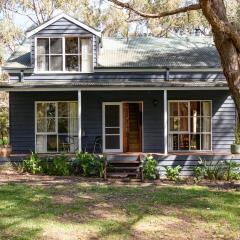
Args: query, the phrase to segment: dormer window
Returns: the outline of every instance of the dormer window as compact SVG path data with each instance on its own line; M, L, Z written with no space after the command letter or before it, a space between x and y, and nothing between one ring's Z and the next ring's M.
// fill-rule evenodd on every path
M89 38L72 37L54 38L49 37L47 38L37 38L36 45L37 43L37 48L36 55L37 53L36 62L37 60L36 67L38 72L92 72L93 63L92 44L92 40Z

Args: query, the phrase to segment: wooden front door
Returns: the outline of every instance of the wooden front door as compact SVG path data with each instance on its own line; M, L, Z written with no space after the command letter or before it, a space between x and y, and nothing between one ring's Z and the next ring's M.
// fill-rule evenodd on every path
M126 152L141 152L142 150L142 103L123 103L123 151Z

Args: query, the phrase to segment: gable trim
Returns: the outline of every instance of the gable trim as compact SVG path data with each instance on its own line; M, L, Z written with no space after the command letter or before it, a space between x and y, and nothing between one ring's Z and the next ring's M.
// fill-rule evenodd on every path
M81 27L95 35L99 37L101 37L101 32L94 29L75 19L64 13L63 13L56 16L48 21L44 23L38 27L37 27L29 32L26 33L26 37L28 38L32 36L43 29L57 21L62 18L64 18L75 24L80 27Z

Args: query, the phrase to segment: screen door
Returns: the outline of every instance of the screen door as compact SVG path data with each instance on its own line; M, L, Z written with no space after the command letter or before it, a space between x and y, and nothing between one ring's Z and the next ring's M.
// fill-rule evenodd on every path
M110 103L103 103L103 151L106 152L122 152L122 104L118 102Z

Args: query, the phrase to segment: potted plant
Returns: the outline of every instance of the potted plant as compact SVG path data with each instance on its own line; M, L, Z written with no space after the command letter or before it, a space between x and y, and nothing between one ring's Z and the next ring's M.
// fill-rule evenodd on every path
M237 126L235 132L235 140L234 144L231 145L231 153L234 154L240 154L240 121L238 120Z
M8 118L8 114L7 109L0 109L0 157L9 157L12 151L12 149L8 142L8 127L9 123Z

